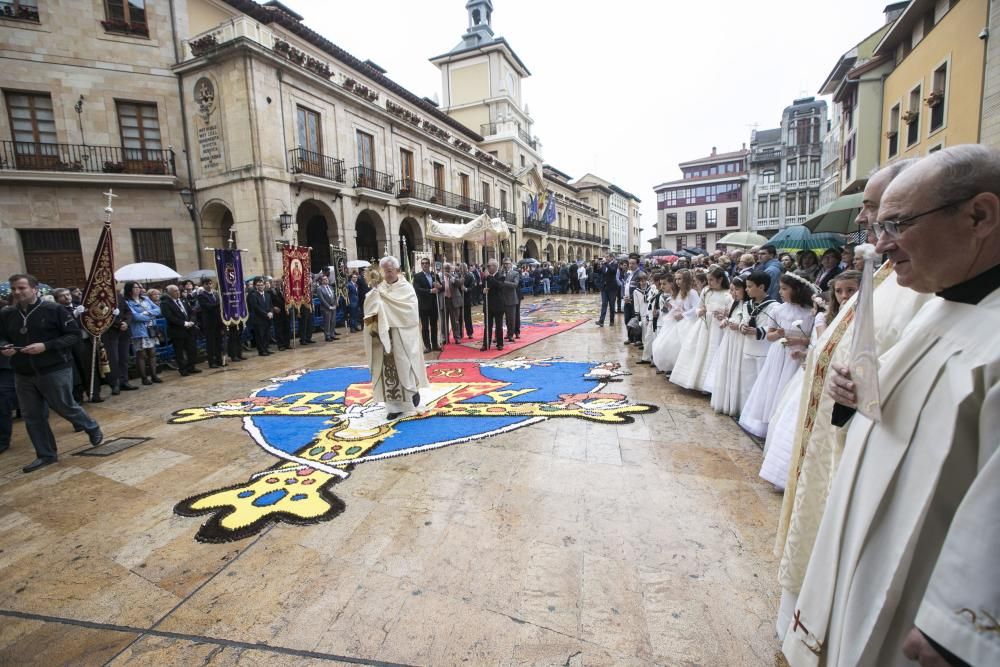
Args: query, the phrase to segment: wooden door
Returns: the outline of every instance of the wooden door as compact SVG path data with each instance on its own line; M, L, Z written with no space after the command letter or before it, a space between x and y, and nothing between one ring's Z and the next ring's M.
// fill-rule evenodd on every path
M26 271L52 287L84 287L86 282L86 273L78 231L74 229L54 229L50 230L19 230L24 251Z

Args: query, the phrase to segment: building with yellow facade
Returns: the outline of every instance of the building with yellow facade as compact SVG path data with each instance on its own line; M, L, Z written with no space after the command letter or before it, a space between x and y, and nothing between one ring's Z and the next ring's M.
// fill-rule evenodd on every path
M880 163L884 165L895 160L920 156L953 145L979 142L981 137L984 66L990 0L912 0L875 47L873 57L889 59L894 67L884 81Z

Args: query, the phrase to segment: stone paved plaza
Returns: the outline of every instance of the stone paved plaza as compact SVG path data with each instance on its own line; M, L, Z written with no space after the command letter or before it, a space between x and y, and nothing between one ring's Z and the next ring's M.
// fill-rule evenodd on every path
M132 436L150 440L107 457L73 455L87 449L85 436L53 416L61 457L58 464L27 475L19 469L35 457L18 420L12 448L0 458L0 665L332 664L489 665L781 665L772 625L778 600L773 539L781 497L757 476L762 452L729 418L713 414L705 397L682 391L635 362L636 352L623 346L621 327L596 328L591 320L507 356L621 363L634 374L605 388L659 409L613 426L574 419L550 419L481 440L358 465L333 491L347 506L338 517L309 525L275 523L244 539L214 545L194 540L205 518L179 517L173 507L188 496L239 483L281 462L255 444L236 418L169 425L175 410L245 396L294 369L364 364L361 334L297 349L185 378L167 370L164 383L89 406L108 438ZM599 297L556 297L586 313Z

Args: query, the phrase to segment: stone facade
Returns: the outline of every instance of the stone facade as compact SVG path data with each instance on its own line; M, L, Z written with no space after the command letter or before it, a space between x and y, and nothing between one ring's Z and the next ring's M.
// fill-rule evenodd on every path
M996 2L990 2L989 27L983 37L987 39L986 54L986 73L984 79L982 114L982 124L980 134L982 143L1000 147L1000 5Z
M198 233L178 193L188 182L177 79L170 69L176 60L168 4L147 2L145 24L135 20L134 27L110 25L101 1L53 0L38 4L38 16L19 19L0 18L0 87L4 92L0 100L0 222L0 263L10 271L36 271L44 282L81 286L100 232L106 198L101 194L111 188L120 196L114 203L114 249L118 266L140 260L169 262L182 274L199 267ZM141 148L131 152L123 150L123 127L130 124L138 102L146 111Z
M822 178L823 149L828 127L826 102L810 98L797 99L783 111L780 128L754 131L751 136L748 210L751 230L768 236L787 226L802 224L818 208Z

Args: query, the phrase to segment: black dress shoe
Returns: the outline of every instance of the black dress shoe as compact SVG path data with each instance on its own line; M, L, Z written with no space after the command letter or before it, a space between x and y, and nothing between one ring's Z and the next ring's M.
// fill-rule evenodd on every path
M429 347L425 347L424 349L424 353L429 353L433 350Z
M182 377L186 377L190 375L190 373L186 371L180 371L179 373Z
M87 433L91 446L95 447L101 444L104 438L103 431L98 427L88 432Z
M498 350L503 350L504 348L504 346L502 345L497 345L496 348Z
M420 399L419 392L418 392L414 394L412 398L412 402L414 407L418 407L420 402Z
M210 363L208 366L209 369L213 369L221 367L220 366L220 364Z
M194 367L193 367L189 369L189 372L193 374L197 374L202 372L202 370Z
M29 473L33 471L48 465L55 463L57 459L47 459L37 458L36 460L29 464L23 467L22 470L25 473Z
M483 352L487 351L487 347L486 346L482 346L480 349L481 352Z
M7 444L0 445L0 453L2 453L9 449L9 443Z
M156 384L163 383L162 379L158 376L154 375L151 379L152 383Z
M442 351L442 348L439 346L434 346L433 348L432 346L432 351L438 351L438 352Z
M121 390L129 391L138 390L138 387L134 385L128 384L130 383L124 383L126 384L121 384L119 388Z
M99 396L95 396L90 399L90 403L100 403L104 402L104 399Z
M115 396L120 395L121 391L120 392L120 388L116 387L111 389L111 395Z
M403 412L395 412L393 413L388 413L387 415L387 419L392 420L396 419L401 416L402 416Z
M141 381L142 385L148 386L153 384L153 381L149 379L145 378L144 377Z

